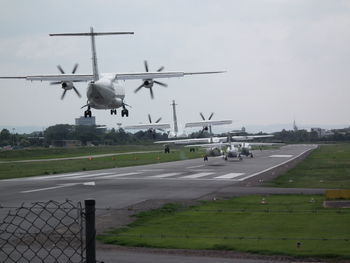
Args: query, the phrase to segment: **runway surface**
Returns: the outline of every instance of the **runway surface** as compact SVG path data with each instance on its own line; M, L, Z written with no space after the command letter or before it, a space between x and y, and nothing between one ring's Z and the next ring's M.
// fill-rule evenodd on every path
M287 163L315 147L314 145L288 145L275 150L254 151L254 158L245 158L241 161L224 161L221 157L209 158L208 162L198 159L131 167L109 169L43 176L5 180L0 180L0 205L5 206L18 206L24 202L31 202L51 200L67 200L82 201L88 199L96 199L96 208L124 208L148 200L187 200L196 199L214 192L223 192L258 193L262 191L276 191L276 189L238 187L237 184L249 180L259 180L261 173ZM0 219L4 216L4 209L0 209ZM102 216L105 210L98 210L98 215Z
M194 199L223 187L233 185L251 178L259 179L259 173L285 163L295 158L314 147L313 145L288 145L275 150L254 151L254 158L245 158L241 161L232 160L226 162L219 157L211 157L208 162L198 159L131 167L109 169L53 175L4 180L0 180L0 199L2 205L16 206L24 201L31 202L51 199L56 200L83 200L91 198L95 199L98 207L122 208L148 199L155 199L159 198L166 199Z

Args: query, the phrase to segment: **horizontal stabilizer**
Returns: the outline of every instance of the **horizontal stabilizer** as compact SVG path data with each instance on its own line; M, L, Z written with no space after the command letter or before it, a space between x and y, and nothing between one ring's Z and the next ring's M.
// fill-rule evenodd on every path
M170 124L168 124L164 123L164 124L159 123L155 123L153 124L143 124L131 125L123 127L125 129L136 129L140 130L145 129L168 129L170 128Z
M225 125L232 124L232 120L206 120L204 121L195 122L187 123L185 124L185 128L200 127L202 127L212 125L212 126L217 125Z

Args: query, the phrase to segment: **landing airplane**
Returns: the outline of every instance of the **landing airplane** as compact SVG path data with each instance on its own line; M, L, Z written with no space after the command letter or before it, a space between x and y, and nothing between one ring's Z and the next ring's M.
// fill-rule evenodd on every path
M75 82L88 82L87 89L87 104L81 108L87 107L84 113L84 117L91 117L92 115L91 108L98 109L110 110L111 115L117 115L117 108L124 108L121 112L122 117L129 117L129 112L126 108L127 104L125 102L125 92L124 87L120 85L118 81L123 80L131 80L140 79L144 82L134 91L136 92L144 87L150 89L152 99L153 97L153 92L152 88L155 83L163 86L167 85L153 79L164 78L184 77L190 75L222 73L225 71L195 72L172 71L164 72L162 67L155 72L149 72L147 62L145 62L146 72L124 73L105 73L99 74L96 51L95 38L97 36L108 35L117 35L134 34L134 32L95 32L91 26L90 32L80 33L71 33L49 34L51 36L89 36L91 40L92 64L92 74L75 74L76 67L75 66L71 74L66 74L63 70L59 69L62 74L40 75L5 77L0 77L2 79L23 79L33 81L49 81L53 84L60 84L64 91L61 98L65 96L66 91L74 89L73 90L79 95L74 85Z

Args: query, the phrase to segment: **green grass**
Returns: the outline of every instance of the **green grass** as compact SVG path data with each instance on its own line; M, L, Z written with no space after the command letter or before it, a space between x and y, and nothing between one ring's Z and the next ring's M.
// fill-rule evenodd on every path
M130 246L137 246L182 249L200 249L231 250L271 255L287 255L297 257L314 257L340 259L350 259L350 253L350 210L326 209L322 207L323 196L287 195L274 195L266 197L267 204L261 204L262 196L248 196L226 200L205 202L199 206L183 209L179 205L171 204L166 206L161 209L144 212L137 215L135 222L126 227L114 230L97 238L106 243ZM302 244L300 248L295 245L299 240ZM313 197L316 202L309 202Z
M172 151L170 154L165 154L161 152L153 153L143 153L119 155L108 157L94 158L90 161L88 157L84 159L72 160L50 161L27 162L23 163L6 163L0 164L0 179L5 179L43 175L56 174L61 173L92 170L120 167L140 165L181 160L197 158L201 157L203 153L196 151L198 152L190 153L187 149L185 150Z
M322 145L308 156L305 160L289 171L270 182L265 183L268 186L285 187L308 188L338 188L342 189L346 188L350 188L350 143L343 143L345 144Z
M132 145L110 146L84 147L64 148L36 148L26 149L7 151L0 151L0 161L22 160L35 159L66 158L64 157L86 156L98 154L103 154L124 152L137 151L164 150L161 145L154 145Z

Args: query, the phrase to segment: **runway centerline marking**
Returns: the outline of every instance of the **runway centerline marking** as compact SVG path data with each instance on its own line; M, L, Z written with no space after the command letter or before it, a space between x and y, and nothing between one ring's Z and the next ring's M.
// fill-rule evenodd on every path
M107 179L111 178L120 177L131 175L134 175L142 173L140 172L129 172L131 173L127 173L115 174L109 175L98 177L101 179Z
M182 173L176 172L172 173L168 173L156 175L150 176L147 177L154 178L164 178L174 176L181 174Z
M216 179L232 179L239 176L246 174L244 173L229 173L224 175L216 177L214 178Z
M194 166L186 167L186 169L190 169L197 168L204 167L204 165L198 165Z
M137 171L141 172L157 172L165 170L163 169L142 169Z
M277 158L289 158L293 156L294 155L272 155L268 157Z
M215 173L211 172L206 172L208 173L203 172L201 173L199 173L191 175L181 177L179 178L186 179L191 179L198 178L206 176L213 174Z

